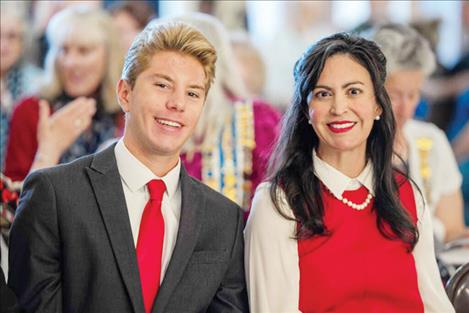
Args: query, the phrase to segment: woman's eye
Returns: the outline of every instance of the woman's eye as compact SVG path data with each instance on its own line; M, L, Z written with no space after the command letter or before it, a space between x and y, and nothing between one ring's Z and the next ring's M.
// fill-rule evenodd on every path
M327 91L319 91L315 93L315 97L320 99L323 98L327 97L331 94Z
M91 51L91 49L87 47L80 47L78 51L79 51L80 54L85 55L90 53Z
M70 47L64 46L59 49L59 53L62 55L64 55L68 54L69 50L69 48Z
M357 95L361 94L362 91L360 89L356 88L352 88L350 89L349 90L349 94L352 95Z

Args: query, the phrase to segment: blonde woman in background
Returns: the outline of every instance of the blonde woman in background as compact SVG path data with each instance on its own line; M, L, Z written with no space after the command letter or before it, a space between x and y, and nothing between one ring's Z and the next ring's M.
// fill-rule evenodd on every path
M123 124L123 116L116 100L115 89L121 71L124 56L110 17L102 10L78 6L65 9L52 18L47 29L47 35L50 45L46 60L46 83L41 87L38 96L25 99L18 105L12 116L9 139L6 156L5 175L14 180L23 180L30 170L45 167L72 160L95 151L100 144L110 138L121 135ZM46 118L51 112L55 112L50 118ZM38 132L38 120L42 123Z

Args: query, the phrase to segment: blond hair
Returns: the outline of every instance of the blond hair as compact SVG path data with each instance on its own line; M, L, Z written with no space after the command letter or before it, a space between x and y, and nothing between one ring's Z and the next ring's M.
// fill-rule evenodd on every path
M56 14L51 20L48 25L46 33L50 46L46 58L45 70L46 80L40 91L41 96L47 99L52 100L56 99L63 91L63 84L60 78L57 66L57 62L58 54L63 43L67 38L71 30L75 30L79 29L84 36L85 40L93 40L97 42L104 43L107 54L106 63L107 61L106 72L100 86L101 97L104 111L110 113L114 113L120 111L115 92L115 87L120 77L120 72L122 68L124 54L111 18L104 10L79 6L72 6Z
M207 95L215 76L215 63L217 58L215 49L202 33L190 26L183 23L173 22L171 23L150 23L136 38L132 44L125 59L124 65L121 78L127 81L133 89L138 75L144 71L148 66L152 57L158 52L163 51L172 51L191 56L198 60L203 67L205 75L205 91Z
M192 136L186 142L183 148L183 152L190 154L197 151L205 149L210 149L216 142L227 120L234 112L234 98L244 99L248 98L248 93L239 70L236 63L228 32L220 21L214 17L206 14L193 12L195 13L174 17L172 20L186 23L194 27L203 33L216 49L218 55L216 73L216 78L206 100L205 107Z

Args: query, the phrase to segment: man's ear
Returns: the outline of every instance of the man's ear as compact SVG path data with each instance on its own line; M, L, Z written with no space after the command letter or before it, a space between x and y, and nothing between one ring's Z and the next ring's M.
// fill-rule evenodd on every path
M129 99L131 95L132 90L130 85L127 80L121 79L120 79L117 84L117 92L118 100L119 104L124 112L126 113L130 111Z

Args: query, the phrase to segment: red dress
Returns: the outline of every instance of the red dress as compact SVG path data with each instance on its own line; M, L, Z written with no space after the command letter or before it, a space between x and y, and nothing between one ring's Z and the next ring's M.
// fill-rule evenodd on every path
M407 251L406 245L400 240L391 240L386 238L379 232L376 222L376 212L372 209L373 201L362 211L355 210L339 201L323 186L322 194L325 208L324 222L331 234L330 236L324 236L298 241L300 281L299 309L303 312L350 312L409 313L424 312L423 302L419 293L415 263L412 253ZM407 210L415 224L417 220L413 190L410 183L406 181L400 188L400 198L403 205ZM363 186L357 190L344 192L343 196L355 203L363 203L368 193L367 189Z

